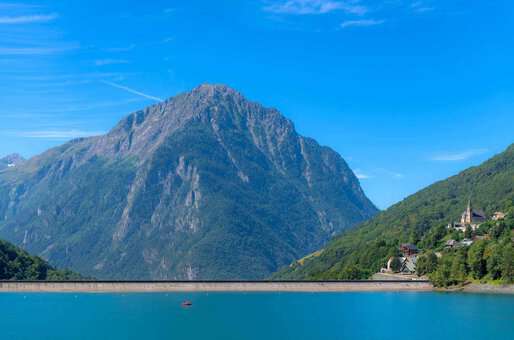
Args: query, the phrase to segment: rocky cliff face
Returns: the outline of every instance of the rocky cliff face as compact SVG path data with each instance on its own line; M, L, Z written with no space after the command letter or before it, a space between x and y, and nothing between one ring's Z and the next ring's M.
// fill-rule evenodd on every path
M280 267L324 244L330 236L373 216L378 211L362 192L358 181L343 159L334 151L296 133L293 124L277 111L249 101L233 89L219 85L202 85L194 90L130 115L106 135L73 141L13 167L0 170L0 235L55 263L98 278L150 279L262 279Z

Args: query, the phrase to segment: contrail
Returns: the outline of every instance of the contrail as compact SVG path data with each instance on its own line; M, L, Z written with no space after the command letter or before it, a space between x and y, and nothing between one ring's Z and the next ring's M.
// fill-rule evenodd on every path
M130 88L125 86L120 85L118 84L103 80L101 80L101 82L112 87L116 88L121 89L130 93L149 99L161 102L162 101L164 101L164 99L146 94Z

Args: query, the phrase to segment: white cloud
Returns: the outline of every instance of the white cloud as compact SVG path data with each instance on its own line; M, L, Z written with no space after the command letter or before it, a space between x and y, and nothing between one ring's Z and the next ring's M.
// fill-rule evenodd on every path
M95 65L97 66L101 66L119 64L128 64L129 62L128 60L118 59L100 59L95 61Z
M431 157L430 156L430 160L435 161L463 161L485 153L489 150L485 148L481 148L479 149L473 149L457 152L445 152L436 154Z
M383 20L367 19L364 19L360 20L350 20L342 22L340 26L341 28L358 27L366 27L380 25L384 23L385 21Z
M19 131L14 133L16 136L25 138L46 139L69 139L87 137L101 135L105 133L104 131L86 131L74 129L68 130L47 130L25 131Z
M165 101L161 98L157 97L143 93L134 89L132 89L128 87L114 83L108 81L102 80L101 82L109 86L120 89L133 94L149 99L157 101Z
M277 14L304 15L324 14L335 11L342 11L347 13L361 15L365 14L368 10L365 6L359 5L357 1L320 0L288 0L266 5L264 8L265 11Z
M52 13L50 14L38 14L34 15L16 16L4 16L0 17L0 24L7 25L20 24L39 23L43 23L52 21L58 18L58 13Z

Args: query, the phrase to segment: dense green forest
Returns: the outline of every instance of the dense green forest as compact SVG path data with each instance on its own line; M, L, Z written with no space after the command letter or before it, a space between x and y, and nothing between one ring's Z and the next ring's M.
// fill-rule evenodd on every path
M321 251L314 255L296 262L274 275L273 279L302 279L313 280L336 279L367 279L385 265L388 258L398 255L398 248L401 243L408 242L416 244L422 251L419 264L424 274L429 274L436 284L445 286L458 283L470 278L480 280L512 280L512 236L514 205L514 144L504 152L496 156L479 166L471 168L446 180L438 182L415 194L379 214L374 218L355 229L344 233L334 239ZM459 239L465 236L452 234L446 227L449 223L459 219L470 197L475 207L482 208L489 217L496 211L509 212L507 219L499 223L487 222L477 232L487 239L475 241L472 246L450 251L444 250L445 241L453 237ZM435 252L442 256L438 258Z
M66 270L58 270L54 268L42 259L31 255L19 248L7 242L0 240L0 280L54 280L58 281L63 280L74 280L81 279L81 276L70 271Z

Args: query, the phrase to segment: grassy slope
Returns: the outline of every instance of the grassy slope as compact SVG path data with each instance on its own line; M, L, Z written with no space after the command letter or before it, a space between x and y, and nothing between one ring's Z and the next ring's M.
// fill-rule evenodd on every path
M382 267L389 256L395 253L400 242L417 242L422 248L431 248L435 246L435 230L458 218L465 207L470 195L475 206L482 208L489 215L494 211L512 207L514 199L514 144L504 152L496 156L479 166L471 168L446 180L434 184L400 202L354 230L345 233L332 240L319 256L310 258L301 265L297 263L275 274L273 278L290 279L344 279L367 278Z

